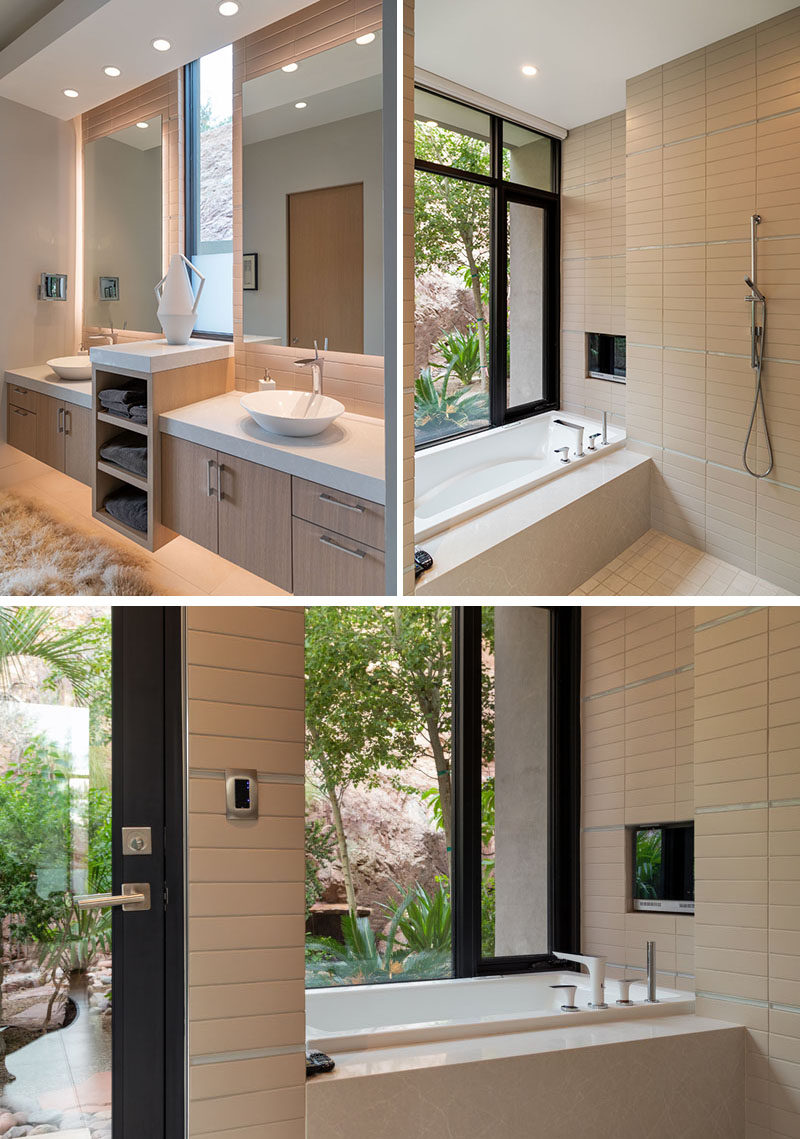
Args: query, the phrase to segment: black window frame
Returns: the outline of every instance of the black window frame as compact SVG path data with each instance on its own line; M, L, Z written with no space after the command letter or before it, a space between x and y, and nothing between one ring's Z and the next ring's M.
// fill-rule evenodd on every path
M185 255L190 261L197 254L199 217L197 207L197 194L198 188L197 169L199 154L199 110L200 58L184 65L184 116L185 134L184 149ZM194 329L191 338L233 341L233 332L216 332L208 330Z
M415 153L414 170L475 183L490 189L490 205L489 404L489 424L414 444L420 450L559 408L560 404L560 343L561 251L560 232L561 140L536 128L536 132L551 140L553 190L548 191L513 182L503 177L503 123L526 126L417 83L415 89L479 111L489 118L491 175L471 172L417 158ZM544 211L543 368L544 395L542 399L508 406L508 241L507 208L509 204L522 204L540 208Z
M548 953L485 958L481 952L481 745L482 701L481 678L482 606L462 606L453 608L453 753L454 799L452 889L453 921L453 976L457 978L554 970L563 966L553 951L580 953L580 789L581 755L580 730L581 612L578 606L546 606L550 614L548 869Z

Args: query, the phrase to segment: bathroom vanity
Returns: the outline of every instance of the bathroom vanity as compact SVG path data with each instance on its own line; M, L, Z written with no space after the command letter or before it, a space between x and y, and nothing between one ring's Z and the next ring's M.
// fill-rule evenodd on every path
M233 347L230 342L197 340L179 347L152 340L92 349L93 380L62 381L46 365L6 373L8 443L91 487L93 517L152 552L180 534L287 591L302 595L381 594L384 587L384 426L382 420L346 413L321 434L309 437L286 437L265 432L239 404L243 393L233 390ZM134 380L144 386L143 423L108 412L100 401L103 393ZM99 450L123 432L143 440L147 464L138 474L102 456ZM147 530L140 530L109 514L105 503L120 488L128 488L146 500Z

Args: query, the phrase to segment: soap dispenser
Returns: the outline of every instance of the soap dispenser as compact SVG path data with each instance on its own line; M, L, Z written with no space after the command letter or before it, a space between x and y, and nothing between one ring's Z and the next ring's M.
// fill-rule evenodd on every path
M258 385L259 391L274 390L276 389L276 382L272 379L268 368L265 368L264 373L264 377L258 380Z

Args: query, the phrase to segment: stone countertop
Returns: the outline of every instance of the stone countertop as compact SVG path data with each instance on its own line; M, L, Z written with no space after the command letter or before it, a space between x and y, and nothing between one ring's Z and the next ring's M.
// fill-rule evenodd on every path
M164 340L146 340L116 345L98 346L90 348L90 357L93 364L101 367L105 366L145 375L182 367L234 357L233 342L201 339L194 339L185 345L170 345Z
M162 414L159 418L159 428L162 433L219 450L224 453L273 468L379 504L385 504L385 448L383 420L345 413L319 435L308 437L287 437L268 432L259 427L239 404L244 392L233 391Z
M46 364L32 367L10 369L5 372L5 381L7 386L18 382L20 385L45 395L53 397L75 405L91 408L92 402L92 380L61 380Z

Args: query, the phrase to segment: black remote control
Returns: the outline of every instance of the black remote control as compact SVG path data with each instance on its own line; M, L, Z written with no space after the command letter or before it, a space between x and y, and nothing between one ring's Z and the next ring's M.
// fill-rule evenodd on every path
M430 569L433 565L433 557L426 551L418 548L415 552L415 578L419 578L421 574Z
M307 1077L312 1077L319 1074L329 1072L333 1070L335 1066L334 1060L326 1054L318 1051L310 1051L306 1053L306 1073Z

